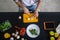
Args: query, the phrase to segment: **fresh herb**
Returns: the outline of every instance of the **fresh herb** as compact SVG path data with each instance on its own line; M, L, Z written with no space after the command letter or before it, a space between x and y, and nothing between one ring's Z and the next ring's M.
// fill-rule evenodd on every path
M7 19L6 21L0 24L0 31L4 31L12 27L9 21Z
M30 29L32 30L29 30L32 35L38 35L37 32L39 32L35 29Z

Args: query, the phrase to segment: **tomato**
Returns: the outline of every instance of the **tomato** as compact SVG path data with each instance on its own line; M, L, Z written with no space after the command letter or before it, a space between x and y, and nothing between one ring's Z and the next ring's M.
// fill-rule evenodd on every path
M21 36L24 36L25 34L26 29L25 28L21 28L20 33Z

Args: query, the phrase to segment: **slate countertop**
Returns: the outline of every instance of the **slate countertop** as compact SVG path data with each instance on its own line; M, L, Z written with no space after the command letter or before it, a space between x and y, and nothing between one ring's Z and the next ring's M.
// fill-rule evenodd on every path
M14 26L18 25L18 26L22 28L22 27L27 28L28 25L31 24L37 24L39 26L40 30L40 35L36 38L34 38L34 39L27 36L27 34L23 37L26 38L28 40L49 40L49 36L48 32L44 30L43 22L46 21L55 21L55 27L57 27L57 26L60 22L60 13L56 13L52 12L53 13L49 12L43 12L39 13L39 22L37 23L23 23L22 19L23 21L23 17L22 17L21 21L18 17L20 16L24 16L22 14L24 13L13 13L9 12L11 13L0 13L0 23L6 20L9 20L11 22L12 26L12 28L4 32L4 33L0 32L0 36L1 40L7 40L5 39L4 39L3 34L6 32L13 33L11 32L15 32Z

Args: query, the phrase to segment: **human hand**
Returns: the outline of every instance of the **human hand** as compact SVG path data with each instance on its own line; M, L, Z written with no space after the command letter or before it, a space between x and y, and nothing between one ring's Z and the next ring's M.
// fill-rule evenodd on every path
M60 40L60 36L56 39L59 40Z
M39 13L38 15L38 11L35 11L34 14L35 17L38 17Z
M30 14L29 10L26 8L24 8L24 13L29 14Z

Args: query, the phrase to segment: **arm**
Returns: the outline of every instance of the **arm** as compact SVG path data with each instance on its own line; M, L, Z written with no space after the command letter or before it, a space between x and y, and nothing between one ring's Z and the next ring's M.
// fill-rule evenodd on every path
M34 16L38 17L39 14L38 13L40 9L41 5L41 0L38 0L38 3L34 13L35 15Z
M17 5L23 9L26 8L19 0L18 2L16 2Z
M38 0L38 3L35 11L39 11L41 6L41 0Z
M15 3L25 11L23 12L29 14L30 13L28 9L19 1L18 1Z

